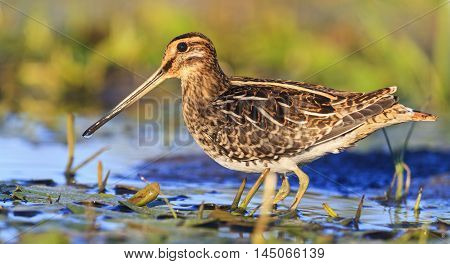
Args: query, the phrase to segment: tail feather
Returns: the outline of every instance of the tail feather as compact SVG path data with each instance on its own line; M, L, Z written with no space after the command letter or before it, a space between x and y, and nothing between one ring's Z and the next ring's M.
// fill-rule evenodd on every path
M434 121L438 118L431 114L425 113L418 111L413 110L398 103L396 103L381 113L367 119L365 125L358 128L354 134L354 143L364 138L375 131L384 127L407 122L414 121Z
M384 88L371 92L367 93L363 93L357 96L353 97L346 101L340 106L336 106L339 114L343 116L354 113L361 110L366 108L382 100L389 98L396 98L392 95L396 92L397 88L395 85L390 87Z
M437 120L437 116L430 114L419 111L413 110L411 120L414 121L435 121Z
M390 120L394 123L399 123L411 121L433 121L437 120L437 117L431 114L426 113L415 110L414 110L403 105L397 103L383 112L383 116L379 115L378 118L388 117L386 121Z

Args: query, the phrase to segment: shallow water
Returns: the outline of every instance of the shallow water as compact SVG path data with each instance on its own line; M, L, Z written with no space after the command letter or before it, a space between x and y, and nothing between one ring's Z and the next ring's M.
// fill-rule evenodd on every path
M404 158L411 168L413 177L410 194L404 204L387 204L378 201L374 198L383 194L392 179L393 167L391 156L385 151L346 152L336 155L329 155L303 168L311 177L310 188L300 204L300 219L291 223L298 225L305 224L307 229L312 228L317 224L320 230L312 232L319 237L333 236L333 242L350 242L363 239L367 241L395 241L412 230L424 228L431 231L429 241L436 243L448 242L448 223L450 219L449 199L450 175L450 151L444 147L437 150L417 150L408 152ZM87 141L80 140L76 147L76 163L105 145L111 146L111 150L100 157L106 169L110 169L112 174L108 182L107 193L116 195L117 199L126 199L131 194L116 194L114 187L119 184L133 185L140 188L145 186L144 180L159 183L163 192L169 199L175 210L187 219L195 218L200 204L213 205L230 205L242 179L248 177L247 191L258 175L234 172L221 167L213 162L193 144L188 146L167 148L159 146L151 147L138 146L132 134L113 133ZM137 242L248 242L251 228L230 224L208 227L177 228L182 224L171 218L167 207L161 199L148 205L154 211L156 216L150 217L131 212L124 212L115 204L96 207L95 224L91 235L88 217L84 214L74 213L70 203L83 208L79 201L65 201L60 204L40 202L22 202L7 198L10 193L4 192L1 204L7 213L0 213L0 241L11 243L23 241L24 233L38 233L51 230L62 230L72 243ZM30 186L42 184L51 185L49 191L63 187L65 179L62 173L66 160L66 146L57 140L58 136L42 129L41 142L10 135L0 138L1 151L0 168L0 184ZM81 193L96 194L96 163L92 162L77 173L76 181L87 186L79 186ZM364 193L366 197L359 227L344 225L338 220L328 218L321 204L326 202L338 213L342 220L354 217L359 200ZM283 225L274 227L265 235L283 242L318 242L317 238L301 238ZM415 214L412 208L419 186L425 187L420 214ZM298 184L296 177L289 177L292 189L290 196L279 205L278 209L287 209ZM162 235L155 238L137 230L156 228ZM259 192L248 206L250 211L262 202ZM212 207L205 211L205 217L212 212Z

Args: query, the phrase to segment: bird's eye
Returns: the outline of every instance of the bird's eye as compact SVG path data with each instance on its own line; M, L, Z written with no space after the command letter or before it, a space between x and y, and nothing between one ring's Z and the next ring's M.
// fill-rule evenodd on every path
M179 44L178 42L177 49L179 52L183 52L187 51L188 46L187 45L185 42L180 42Z

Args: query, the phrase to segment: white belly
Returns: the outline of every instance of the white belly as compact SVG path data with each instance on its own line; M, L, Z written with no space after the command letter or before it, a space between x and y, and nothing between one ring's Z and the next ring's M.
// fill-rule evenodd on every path
M288 158L282 158L276 161L269 161L259 160L252 162L242 162L230 160L223 158L216 158L215 161L224 167L233 170L245 172L250 173L259 173L263 172L266 168L270 168L274 172L289 172L293 170L297 165L292 159Z
M332 153L336 154L340 152L340 149L350 146L355 140L359 131L356 130L346 135L324 143L313 147L292 157L287 158L283 157L276 161L258 160L254 162L242 162L230 160L224 157L218 158L212 158L218 163L224 167L233 170L251 173L261 173L264 169L269 168L274 172L281 173L293 171L297 166L309 163L327 154Z

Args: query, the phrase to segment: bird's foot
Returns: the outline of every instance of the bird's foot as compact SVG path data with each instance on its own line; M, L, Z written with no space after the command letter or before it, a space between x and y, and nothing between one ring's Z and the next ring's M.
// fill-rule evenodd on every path
M238 205L239 202L243 192L244 191L247 180L245 178L241 185L235 198L231 207L231 212L236 215L244 215L250 202L264 181L266 177L269 173L270 169L265 169L255 183L250 189L247 194L244 198L239 206Z
M298 168L297 167L294 171L294 173L298 176L300 185L299 186L298 190L293 203L290 207L289 210L294 211L296 211L300 202L306 191L308 187L309 183L309 179L308 175Z

